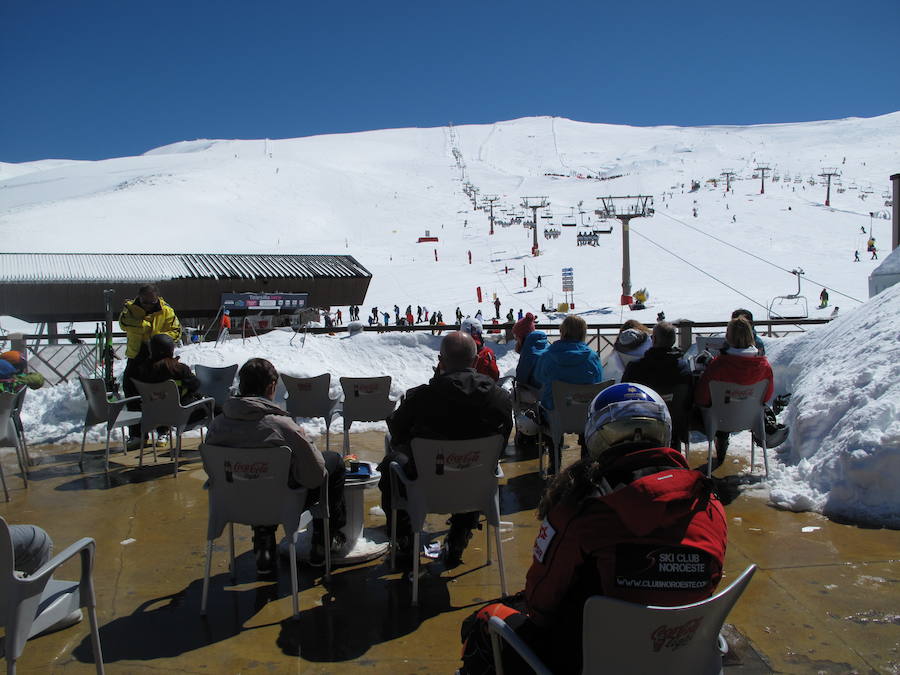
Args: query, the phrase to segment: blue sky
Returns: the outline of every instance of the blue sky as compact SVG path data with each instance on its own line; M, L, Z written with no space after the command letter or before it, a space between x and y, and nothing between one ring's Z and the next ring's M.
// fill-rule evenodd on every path
M491 122L533 115L556 115L584 121L641 125L753 124L879 115L900 110L900 0L752 0L741 3L702 0L560 1L365 2L150 0L0 0L0 161L17 162L43 158L95 159L136 154L170 142L198 138L280 138L384 128Z

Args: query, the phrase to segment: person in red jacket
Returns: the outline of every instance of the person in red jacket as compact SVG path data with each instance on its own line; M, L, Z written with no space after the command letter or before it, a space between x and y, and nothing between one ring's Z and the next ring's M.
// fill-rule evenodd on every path
M475 366L475 372L491 377L495 381L499 380L499 368L497 364L496 356L491 348L485 345L482 335L483 329L482 324L479 320L466 317L461 323L460 330L471 335L475 341L478 351Z
M711 404L709 382L714 381L727 382L742 385L752 385L767 379L768 383L762 402L770 401L774 393L774 376L771 366L766 357L759 355L752 326L745 317L740 316L731 320L726 329L726 340L727 346L722 353L711 361L702 374L696 386L694 397L695 406L707 407ZM720 466L724 460L730 435L726 432L717 432L715 440L717 458L713 468Z
M583 604L592 595L604 595L636 603L673 606L695 602L711 597L721 579L727 539L727 524L723 507L713 491L713 482L699 471L690 470L681 454L670 448L671 421L665 401L649 387L629 382L611 386L594 397L585 430L589 455L558 474L541 500L537 516L542 522L536 538L524 592L485 607L467 619L463 626L463 674L493 672L493 656L487 626L490 616L500 616L524 639L553 673L581 673ZM510 648L501 652L505 673L531 672Z

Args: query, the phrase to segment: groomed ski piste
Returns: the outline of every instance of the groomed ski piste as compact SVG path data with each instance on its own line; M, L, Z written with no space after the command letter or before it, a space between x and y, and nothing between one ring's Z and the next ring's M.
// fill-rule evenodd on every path
M422 305L452 321L455 309L493 317L493 294L501 298L501 311L533 311L541 321L559 321L560 315L539 312L562 301L561 268L573 267L575 311L591 323L616 323L632 317L651 324L661 310L669 319L726 320L734 307L748 307L760 319L773 298L796 292L795 268L804 269L801 292L808 300L810 316L835 319L802 335L766 340L778 391L794 394L784 417L792 431L787 443L770 453L771 480L749 491L781 508L816 511L857 522L900 528L900 420L900 288L894 287L868 300L868 277L878 264L865 249L871 232L882 260L889 254L888 177L900 167L900 112L875 118L742 127L632 127L582 123L560 118L526 118L491 125L392 130L281 140L203 140L178 143L137 156L92 162L56 160L0 165L0 235L10 252L218 252L351 254L374 273L362 311ZM257 339L184 347L178 353L186 364L225 365L264 355L282 372L303 377L330 371L337 395L337 377L391 374L394 397L431 377L440 337L398 333L293 337L292 333L274 332ZM77 382L29 392L23 417L32 443L80 442L85 403ZM636 312L620 308L621 238L618 222L603 223L595 213L602 195L653 195L655 216L631 221L632 287L649 291L648 309ZM531 256L532 233L521 225L503 226L528 197L544 196L551 202L538 227L561 230L557 239L538 238L542 255ZM487 211L473 209L465 184L495 196L495 235L489 235ZM502 374L513 371L518 357L506 344L494 344ZM576 246L576 234L612 225L612 235L599 234L599 246ZM840 172L827 208L821 174L828 167ZM728 452L750 458L749 433L736 435ZM816 310L822 287L829 288L830 306ZM736 173L730 193L724 193L723 171ZM5 330L28 328L12 318L1 318ZM428 230L438 243L415 243ZM763 195L758 170L769 166ZM323 430L319 423L304 424L312 435ZM476 304L476 287L481 287L485 302ZM385 426L354 424L353 431ZM88 437L100 440L99 426Z

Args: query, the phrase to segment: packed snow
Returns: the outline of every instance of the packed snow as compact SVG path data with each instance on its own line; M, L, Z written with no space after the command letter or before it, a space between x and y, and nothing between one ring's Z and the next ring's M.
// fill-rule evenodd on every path
M6 250L26 252L174 252L337 253L353 255L374 274L362 311L421 305L451 321L455 308L492 317L495 293L503 308L536 312L540 321L558 318L539 309L563 301L560 269L574 268L576 311L590 322L615 323L630 317L652 323L660 310L670 319L725 320L736 306L748 306L760 318L773 298L796 293L797 279L789 271L803 267L801 294L809 297L809 316L827 318L839 304L837 319L800 337L768 340L779 391L795 393L784 419L793 428L788 442L772 454L771 502L783 508L812 509L856 520L899 526L900 508L891 488L900 476L898 453L898 293L892 288L866 304L869 274L877 265L865 249L870 233L884 254L890 241L888 177L900 167L900 112L875 118L745 127L645 128L581 123L559 118L528 118L489 125L383 131L281 140L197 140L173 144L138 156L91 162L58 160L0 165L0 231ZM340 391L336 377L391 374L393 396L430 378L440 338L420 333L305 337L275 331L257 340L185 347L178 352L185 363L227 364L265 355L283 372L300 376L331 372L333 397ZM76 382L29 393L24 416L32 442L79 441L85 404ZM619 307L622 260L619 223L602 221L594 212L602 195L652 194L656 215L631 221L631 287L648 289L648 309L632 313ZM539 230L559 229L558 239L538 238L541 256L530 256L532 233L520 225L504 226L526 196L547 196L551 207L539 213ZM497 194L495 235L489 235L487 211L475 208L463 189L465 181L479 189L479 196ZM613 234L599 234L599 246L576 246L576 234L611 226ZM831 166L840 172L827 207L820 173ZM517 357L506 345L495 345L502 373L514 369ZM749 455L749 433L733 440L730 452ZM815 309L821 287L830 288L831 306ZM721 173L735 171L731 193L724 193ZM770 166L761 195L756 166ZM22 322L2 316L2 327L15 330ZM416 244L427 230L441 241ZM322 421L307 421L309 432L319 434ZM483 290L484 305L477 305L475 287ZM88 437L100 440L99 426Z
M813 510L845 519L900 527L900 491L896 488L900 472L900 285L895 285L871 299L867 304L805 334L783 341L775 341L769 357L781 386L793 394L784 418L791 430L788 442L778 448L781 462L776 464L770 482L770 501L776 505L793 510Z

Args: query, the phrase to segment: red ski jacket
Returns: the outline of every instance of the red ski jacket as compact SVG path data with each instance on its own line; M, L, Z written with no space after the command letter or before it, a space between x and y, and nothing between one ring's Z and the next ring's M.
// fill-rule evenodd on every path
M580 655L583 602L592 595L605 595L636 603L672 606L694 602L710 597L720 581L727 540L727 525L723 507L712 490L712 482L698 471L690 470L681 454L669 448L635 450L615 461L604 474L611 487L577 503L561 502L551 509L535 541L532 564L527 574L525 593L528 616L568 645L557 644L560 649L575 649Z
M499 380L499 370L494 352L482 343L479 347L474 367L476 372L490 377L495 381Z
M774 375L770 364L765 356L742 356L725 353L718 356L711 361L701 376L696 386L694 400L695 405L709 407L710 401L709 381L715 381L728 382L740 385L752 385L763 380L768 380L768 385L763 401L768 401L774 393Z

